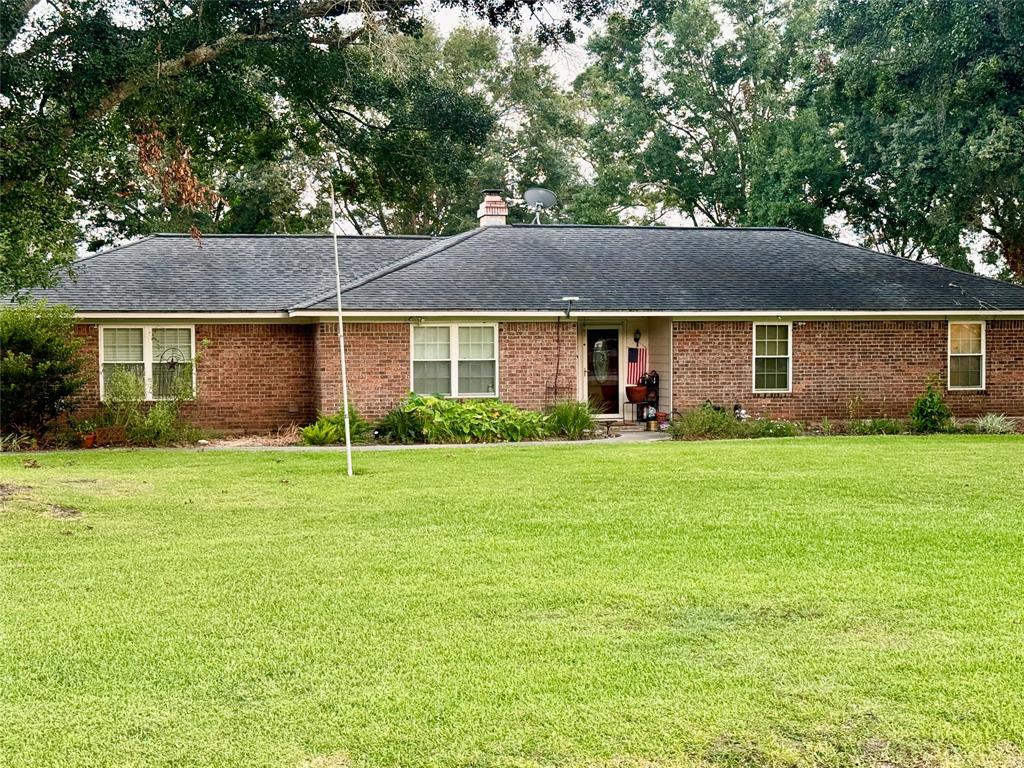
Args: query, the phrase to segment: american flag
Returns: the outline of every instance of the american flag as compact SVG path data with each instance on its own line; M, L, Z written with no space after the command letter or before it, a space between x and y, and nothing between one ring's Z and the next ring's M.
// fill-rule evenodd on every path
M646 373L647 367L647 351L646 347L640 346L628 348L626 379L626 384L631 386L636 385L641 377Z

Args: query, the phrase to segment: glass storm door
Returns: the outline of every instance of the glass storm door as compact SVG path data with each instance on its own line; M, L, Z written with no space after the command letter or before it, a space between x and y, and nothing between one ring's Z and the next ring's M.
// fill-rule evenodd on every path
M610 329L587 328L586 333L587 395L600 414L620 414L619 394L619 329Z

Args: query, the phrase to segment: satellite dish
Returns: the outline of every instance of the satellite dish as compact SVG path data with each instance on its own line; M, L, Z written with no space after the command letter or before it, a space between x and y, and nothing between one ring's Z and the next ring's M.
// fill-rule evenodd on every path
M531 187L525 191L524 196L527 206L535 215L533 224L540 224L540 213L551 208L556 204L556 197L554 193L548 189L537 187Z

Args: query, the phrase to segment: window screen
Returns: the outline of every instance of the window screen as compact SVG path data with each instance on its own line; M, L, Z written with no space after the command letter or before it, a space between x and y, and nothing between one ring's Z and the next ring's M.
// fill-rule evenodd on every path
M754 362L754 391L789 391L790 351L789 326L782 324L777 325L755 325Z
M983 387L984 379L984 361L983 324L979 322L970 323L950 323L949 328L949 388L954 389L979 389Z
M420 326L413 329L413 391L422 394L452 395L451 378L451 361L450 346L451 328L444 326Z
M459 328L459 354L458 387L460 393L467 395L493 395L496 391L496 365L495 330L493 326L464 326Z

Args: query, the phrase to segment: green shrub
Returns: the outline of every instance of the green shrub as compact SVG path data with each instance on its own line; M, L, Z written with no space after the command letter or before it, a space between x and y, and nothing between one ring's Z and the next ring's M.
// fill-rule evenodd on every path
M749 419L745 421L738 420L731 411L721 410L705 405L682 414L672 421L669 427L669 433L675 439L685 439L706 438L711 439L734 438L762 438L799 436L802 432L802 426L796 422L766 418Z
M952 418L952 412L944 400L942 394L933 382L929 382L926 390L915 402L910 413L911 426L914 432L921 433L927 433L947 431L950 427Z
M374 429L373 424L363 418L356 407L349 403L349 434L354 444L366 443L372 441ZM338 442L344 443L344 410L332 415L321 414L318 420L322 420L332 423L338 428L340 436Z
M381 437L388 442L403 444L411 444L420 443L425 441L421 419L414 410L409 410L403 405L392 410L383 418L378 427Z
M299 430L303 444L312 445L345 444L344 411L334 414L321 414L314 423ZM365 420L354 406L349 405L349 432L353 444L369 442L373 436L373 425Z
M704 405L698 408L684 413L674 419L669 426L669 434L675 439L714 438L735 438L747 436L746 423L737 419L732 412L716 409L708 405Z
M1015 432L1017 428L1017 422L1013 419L1001 414L990 413L975 419L973 423L976 428L976 431L985 434L1006 434Z
M148 445L170 445L181 440L182 435L178 425L178 410L176 404L173 400L162 400L154 403L138 423L133 426L129 434L131 441Z
M566 401L554 404L546 415L546 425L550 434L570 440L578 440L582 439L595 430L597 425L594 406L589 402Z
M14 452L37 449L38 445L37 441L32 435L12 433L7 435L0 435L0 452Z
M456 401L433 396L414 395L410 395L402 407L419 418L425 440L431 443L509 442L540 439L546 436L547 431L544 417L539 413L522 409L496 400L478 400Z
M328 445L342 443L344 437L343 426L340 430L337 425L328 419L322 417L314 423L300 429L301 442L306 445Z
M906 431L906 427L904 423L898 419L886 418L872 418L870 419L859 419L847 423L846 427L849 434L854 435L891 435L900 434Z
M104 425L118 427L131 431L144 420L143 405L145 394L143 380L139 375L126 368L115 367L104 383L104 410L101 420Z
M187 380L187 385L176 385L171 389L174 396L170 399L157 401L147 406L145 400L144 382L138 374L126 368L115 368L104 382L104 409L99 419L97 435L102 429L116 435L119 430L126 440L133 444L162 446L193 442L198 438L198 429L181 419L181 408L183 403L191 398L191 368L179 377L180 382Z
M79 353L81 341L74 336L74 312L70 307L37 302L2 308L0 315L0 434L23 433L40 437L52 421L73 410L76 396L86 381L80 376L81 360Z

